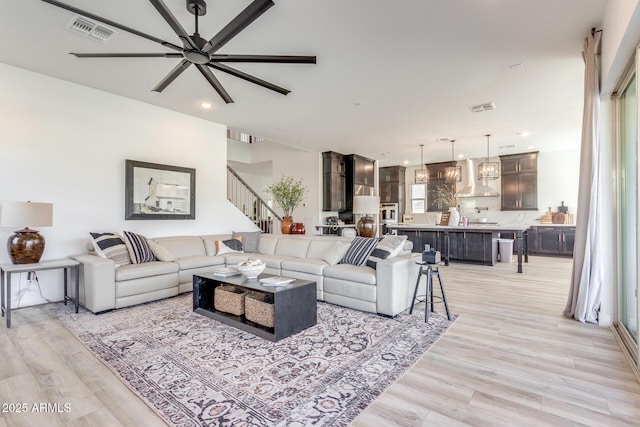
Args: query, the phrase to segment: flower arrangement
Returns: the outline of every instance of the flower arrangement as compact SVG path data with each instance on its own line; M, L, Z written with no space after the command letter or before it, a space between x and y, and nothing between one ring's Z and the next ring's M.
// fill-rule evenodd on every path
M272 194L276 202L283 210L285 218L292 216L293 211L302 201L308 189L302 184L302 180L296 180L290 176L283 176L280 180L267 187L266 191Z
M457 199L455 195L455 187L444 184L437 184L434 188L433 195L434 193L434 201L438 203L441 207L457 207Z

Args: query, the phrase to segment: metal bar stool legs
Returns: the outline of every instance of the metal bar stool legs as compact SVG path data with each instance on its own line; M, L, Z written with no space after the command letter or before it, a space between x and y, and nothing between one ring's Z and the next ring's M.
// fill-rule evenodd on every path
M420 264L420 269L417 278L410 310L411 315L416 301L421 302L424 301L418 299L419 296L417 295L422 275L426 275L425 304L425 322L428 322L429 312L435 312L434 305L437 299L444 304L448 320L451 320L450 313L442 279L439 271L439 267L425 264ZM437 276L441 292L441 296L434 296L433 286L433 275Z

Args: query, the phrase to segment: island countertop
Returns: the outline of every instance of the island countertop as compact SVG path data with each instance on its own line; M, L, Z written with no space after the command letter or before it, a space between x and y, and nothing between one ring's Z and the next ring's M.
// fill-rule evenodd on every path
M498 232L503 231L524 231L530 228L531 225L527 224L507 224L503 225L497 224L472 224L466 227L462 226L454 226L434 225L414 223L402 223L393 225L389 224L387 226L388 229L404 229L415 230L438 231L481 231L479 232L488 231L494 231Z

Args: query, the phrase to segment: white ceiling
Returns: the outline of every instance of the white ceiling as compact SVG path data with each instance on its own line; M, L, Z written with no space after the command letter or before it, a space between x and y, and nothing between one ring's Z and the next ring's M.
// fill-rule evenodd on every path
M73 14L37 0L4 0L0 6L0 61L5 63L210 120L274 141L310 150L361 154L379 160L382 166L410 161L410 166L420 163L420 144L425 144L424 162L451 160L451 145L435 141L441 137L455 139L456 156L477 157L486 156L486 134L491 132L491 155L526 151L529 145L543 151L567 149L579 146L582 108L583 66L581 55L583 40L591 27L599 27L607 0L275 0L276 4L217 53L317 55L317 64L231 64L239 69L291 90L287 97L222 73L214 72L236 103L226 105L193 66L161 93L150 91L180 60L176 59L77 59L68 52L168 52L158 44L122 31L107 44L81 37L65 29ZM177 44L182 44L156 10L147 0L65 0L66 3ZM200 34L208 40L249 4L250 0L208 0L208 14L200 20ZM186 11L185 0L164 0L189 34L193 32L193 16ZM468 106L495 101L496 110L472 114ZM209 111L199 108L202 100L215 104ZM525 138L516 134L525 131L532 134ZM515 143L515 148L499 149Z

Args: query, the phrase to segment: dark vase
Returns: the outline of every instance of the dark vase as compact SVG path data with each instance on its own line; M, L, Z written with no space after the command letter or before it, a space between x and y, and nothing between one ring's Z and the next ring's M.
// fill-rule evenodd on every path
M291 216L285 216L282 221L281 224L281 230L282 234L290 234L293 223L292 218Z
M306 231L303 223L293 223L290 232L290 234L298 234L302 235L305 234Z

